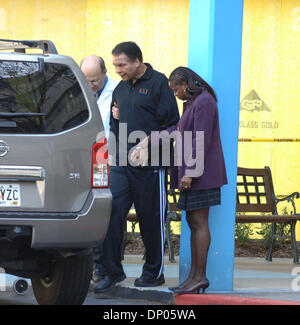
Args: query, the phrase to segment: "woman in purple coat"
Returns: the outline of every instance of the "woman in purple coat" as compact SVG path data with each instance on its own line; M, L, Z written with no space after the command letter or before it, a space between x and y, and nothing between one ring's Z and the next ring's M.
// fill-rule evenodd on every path
M220 187L227 183L227 179L220 135L216 93L202 78L190 69L185 67L178 67L171 74L169 78L169 85L178 99L185 101L182 117L177 124L166 130L163 140L176 130L177 136L181 137L180 144L176 143L175 150L182 150L177 158L181 156L181 162L171 165L171 187L180 189L180 195L177 208L186 211L186 219L191 232L191 268L187 279L177 287L169 288L177 294L183 294L204 292L209 285L209 281L206 275L206 266L208 250L210 245L210 233L208 224L209 206L220 205ZM157 142L157 132L142 141L132 155L133 161L145 162L148 154L142 151L148 147L149 143ZM189 143L185 139L188 133L193 135ZM202 142L202 156L198 158L200 146ZM199 170L196 165L201 161L202 166ZM183 156L191 157L183 160ZM202 138L197 136L201 134Z

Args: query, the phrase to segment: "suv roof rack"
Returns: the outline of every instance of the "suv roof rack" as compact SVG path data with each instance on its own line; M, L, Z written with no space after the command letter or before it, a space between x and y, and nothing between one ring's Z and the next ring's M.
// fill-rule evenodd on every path
M14 52L18 52L25 53L25 50L30 48L34 50L34 48L43 50L44 55L45 54L58 54L57 50L53 42L49 40L16 40L0 39L0 50L14 50Z

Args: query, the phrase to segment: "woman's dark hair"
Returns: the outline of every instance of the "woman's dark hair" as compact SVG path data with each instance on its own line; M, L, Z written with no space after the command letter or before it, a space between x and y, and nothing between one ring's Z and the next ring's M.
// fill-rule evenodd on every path
M131 61L135 61L137 59L141 62L143 62L143 58L141 49L139 47L136 43L132 42L122 42L115 46L113 50L112 51L112 55L117 56L121 54L125 54Z
M206 89L214 98L217 102L217 97L212 87L196 73L190 69L186 67L178 67L170 74L169 78L169 82L171 82L175 85L180 85L184 82L188 83L187 84L186 93L193 99L194 99L199 95L202 93L203 89Z

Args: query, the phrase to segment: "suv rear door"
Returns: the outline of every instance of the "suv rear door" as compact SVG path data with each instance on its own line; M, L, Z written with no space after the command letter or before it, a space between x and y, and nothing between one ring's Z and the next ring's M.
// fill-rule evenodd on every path
M83 207L91 187L92 155L92 148L98 133L104 129L98 108L95 100L87 101L87 96L92 96L91 92L82 89L88 89L88 85L78 66L72 59L53 55L45 56L14 55L13 60L9 54L0 54L0 211L77 212Z

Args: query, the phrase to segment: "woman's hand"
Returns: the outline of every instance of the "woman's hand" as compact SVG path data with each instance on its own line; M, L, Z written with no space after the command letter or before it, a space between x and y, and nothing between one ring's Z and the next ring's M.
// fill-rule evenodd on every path
M183 176L180 182L179 189L181 191L187 190L191 188L191 184L193 179L191 177Z
M116 102L114 102L114 105L112 107L112 114L114 118L115 119L119 120L120 117L119 110L118 106Z

